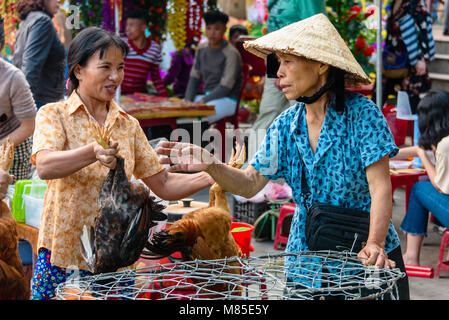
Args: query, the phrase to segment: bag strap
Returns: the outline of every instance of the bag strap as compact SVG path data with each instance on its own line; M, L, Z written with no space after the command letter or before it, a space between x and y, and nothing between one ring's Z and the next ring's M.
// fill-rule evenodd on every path
M305 164L301 155L300 153L299 155L299 159L300 157L302 167L301 180L301 196L303 200L305 206L308 212L311 206L310 202L311 200L311 192L309 187L306 181L305 170Z

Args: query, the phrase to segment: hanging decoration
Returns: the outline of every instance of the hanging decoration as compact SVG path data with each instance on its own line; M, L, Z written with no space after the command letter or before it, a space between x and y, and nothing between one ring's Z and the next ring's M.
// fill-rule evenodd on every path
M103 19L102 24L102 28L108 31L113 32L115 31L115 20L113 6L111 6L111 1L106 1L102 9Z
M5 42L5 46L3 50L2 54L6 55L7 58L10 59L13 53L13 49L15 45L16 31L18 27L19 19L16 12L16 2L18 1L12 0L0 0L0 13L4 20Z
M73 37L78 33L84 28L91 26L102 26L103 18L103 9L105 6L105 1L110 1L108 0L89 1L83 0L70 0L70 4L79 7L81 27L80 29L73 28Z
M191 45L196 46L199 42L201 38L202 34L202 27L203 5L203 0L190 0L190 2L187 11L185 24L186 28L186 45Z
M149 9L149 21L150 19L149 28L153 41L154 40L159 43L165 41L165 36L167 21L167 0L152 0ZM141 0L142 3L146 1Z
M168 15L167 30L173 42L177 51L185 47L186 43L186 20L187 4L188 6L187 0L173 0L171 7L169 8Z

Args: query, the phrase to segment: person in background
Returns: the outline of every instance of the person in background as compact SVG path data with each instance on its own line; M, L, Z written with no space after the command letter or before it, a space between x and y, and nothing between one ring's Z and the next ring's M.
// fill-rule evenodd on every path
M282 28L290 24L304 19L319 13L326 13L325 0L267 0L267 7L268 11L267 32L269 33ZM279 81L276 77L275 73L267 68L267 74L264 85L262 97L260 104L258 117L253 125L254 130L262 129L266 130L277 116L292 105L295 102L289 102L283 94L279 85ZM272 55L266 59L277 59Z
M238 39L241 35L248 35L248 30L242 25L234 25L230 28L229 33L229 42L233 45L235 46L235 44Z
M229 18L225 13L218 11L209 11L204 14L204 18L206 25L206 36L208 41L200 43L195 53L195 57L185 95L185 100L211 104L215 106L216 114L208 117L209 124L213 123L221 119L234 114L236 107L239 98L242 78L242 65L240 53L227 41L223 39L226 29L226 25ZM202 80L204 84L205 95L197 95Z
M162 61L161 52L161 45L155 41L150 37L146 37L145 34L149 21L148 15L142 11L131 11L127 17L126 22L126 38L124 40L128 45L130 49L129 53L125 58L125 74L121 89L123 94L131 94L137 92L147 93L147 85L148 73L150 75L152 82L157 91L160 96L168 96L164 83L160 75L159 65Z
M21 20L17 34L15 47L13 57L13 64L18 68L22 70L29 84L38 109L45 104L61 100L64 96L64 79L65 57L65 48L59 38L56 30L52 21L53 16L59 11L60 0L19 0L17 3L17 9L18 15Z
M370 221L369 235L364 247L358 252L358 257L364 264L387 268L396 267L405 273L399 238L392 223L392 195L388 164L390 158L397 154L398 150L388 125L379 108L369 99L362 95L345 91L345 85L368 84L370 80L328 18L323 14L318 14L244 44L247 50L263 58L270 53L275 53L280 62L276 71L283 93L290 100L297 100L296 105L284 111L270 126L261 145L244 170L238 170L223 163L206 150L194 145L177 142L163 142L156 152L169 158L159 158L162 164L171 164L169 171L206 171L226 191L249 199L263 189L269 180L284 179L292 190L292 196L296 206L290 229L286 252L310 251L306 239L307 203L324 203L369 211ZM325 284L320 281L310 283L307 278L320 272L320 264L305 266L303 262L310 262L309 258L287 256L283 263L287 270L295 275L292 280L310 287L318 287ZM407 276L397 281L399 299L410 299ZM302 177L308 185L311 193L309 201L305 198Z
M387 38L385 44L383 56L384 68L389 61L400 61L406 59L406 65L401 69L405 69L405 73L401 75L393 75L388 71L383 71L382 84L382 106L390 95L394 94L398 91L406 91L409 97L412 114L416 114L418 104L420 100L420 93L427 92L431 87L431 81L429 77L427 65L434 57L435 53L434 42L432 34L432 19L427 8L421 0L394 0L391 4L390 11L387 20ZM375 102L376 92L376 86L373 87L373 99Z
M255 99L260 101L263 91L265 80L266 69L264 60L250 53L243 48L243 43L253 37L240 38L240 36L248 36L248 31L244 25L234 25L230 28L229 35L229 41L236 47L240 54L242 59L242 63L249 65L250 68L247 81L243 90L241 100L250 100Z
M29 85L22 71L13 65L7 62L3 59L0 59L0 89L0 144L4 144L9 136L15 147L13 163L8 172L15 177L13 181L25 179L29 179L31 174L31 167L30 160L32 145L32 137L35 125L36 107ZM3 19L0 15L0 52L3 48L4 44L4 32Z
M424 238L427 234L429 211L444 227L449 228L449 92L441 90L432 90L422 99L418 106L418 126L421 134L417 146L402 148L394 159L404 159L410 157L420 157L423 166L426 170L430 181L421 181L414 184L411 191L407 212L400 226L406 234L406 250L403 256L405 264L419 265L420 252ZM431 160L427 152L429 150L435 154L435 164Z
M173 87L172 85L174 95L180 98L184 98L185 93L187 86L191 69L192 69L194 58L194 49L189 45L184 48L173 53L171 59L171 63L166 75L164 79L164 85L167 86L173 83Z
M81 254L79 238L84 225L92 225L98 213L97 202L100 188L110 169L114 169L117 162L116 154L120 147L120 154L124 159L127 179L141 179L158 197L168 200L178 200L191 195L213 184L213 180L206 173L188 174L178 174L170 173L158 163L158 157L150 145L138 121L127 113L113 100L124 76L124 58L128 50L127 44L116 35L97 27L88 27L77 34L71 43L68 56L70 87L68 100L45 105L37 112L31 161L36 167L39 178L49 181L43 205L37 248L38 256L33 277L33 299L51 299L54 295L57 284L65 282L74 268L78 269L80 276L88 275L87 266ZM96 124L110 128L112 133L109 148L105 149L97 143L91 133L91 127Z

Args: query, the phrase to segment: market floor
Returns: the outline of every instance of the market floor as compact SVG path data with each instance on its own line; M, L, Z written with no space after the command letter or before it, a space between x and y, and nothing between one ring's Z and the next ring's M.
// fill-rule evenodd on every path
M409 277L410 295L412 300L449 300L449 273L442 271L439 278L428 279L430 278ZM428 237L425 238L421 254L421 265L436 268L441 240L441 235L434 230L434 224L429 223L428 230ZM405 245L405 237L404 232L400 231L399 226L405 214L405 192L403 188L398 188L394 194L393 219L393 223L400 237L402 249L404 253ZM273 249L273 241L268 241L258 242L253 239L252 243L255 249L250 256L259 256L268 253L279 253L283 251ZM209 196L208 190L202 190L191 197L197 201L209 202ZM228 194L229 203L232 211L232 196Z

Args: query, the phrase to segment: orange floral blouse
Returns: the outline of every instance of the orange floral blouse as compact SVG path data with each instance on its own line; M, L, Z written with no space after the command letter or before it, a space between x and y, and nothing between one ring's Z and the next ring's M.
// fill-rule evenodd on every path
M59 267L87 270L87 267L80 252L80 242L79 237L84 225L93 225L98 209L97 200L102 183L109 172L108 168L102 165L97 161L67 177L47 181L48 187L45 196L38 241L38 248L44 247L52 252L51 263ZM76 149L95 141L91 134L90 123L95 120L86 109L75 90L66 101L48 104L39 109L36 118L36 125L33 140L33 146L31 162L36 165L36 155L39 151L46 150L59 151ZM149 177L163 170L163 166L159 164L157 155L149 144L147 139L137 120L121 109L113 100L110 104L105 126L112 126L112 140L118 141L120 153L125 160L125 170L129 180L133 175L137 179Z

